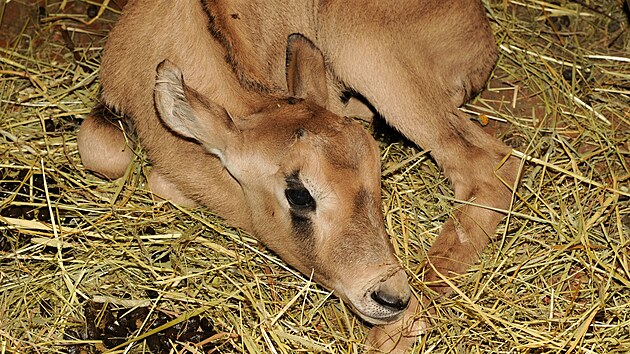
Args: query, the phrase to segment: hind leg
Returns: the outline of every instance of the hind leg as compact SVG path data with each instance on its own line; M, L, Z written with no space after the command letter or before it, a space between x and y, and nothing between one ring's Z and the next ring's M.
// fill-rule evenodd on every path
M115 119L107 108L99 105L93 109L89 116L84 119L77 135L77 142L82 162L86 168L109 179L116 179L122 177L133 157L133 148L126 139L120 126L115 123ZM155 196L160 199L167 199L179 205L189 207L194 207L198 204L187 197L172 183L154 168L148 178L149 187Z
M98 106L85 118L80 127L77 137L77 142L80 156L84 166L89 170L110 179L116 179L122 177L133 157L133 147L129 145L123 134L121 127L115 124L110 112L102 106Z

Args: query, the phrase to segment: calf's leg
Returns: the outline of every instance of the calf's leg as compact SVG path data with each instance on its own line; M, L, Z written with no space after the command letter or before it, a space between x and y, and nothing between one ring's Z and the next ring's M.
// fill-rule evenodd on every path
M472 264L487 245L504 214L494 211L510 208L511 188L517 178L518 160L510 156L510 148L485 132L457 108L482 87L487 79L496 59L496 47L481 5L475 1L450 0L441 5L436 1L426 1L421 4L402 2L394 8L379 9L382 3L354 4L352 0L328 2L322 7L318 43L327 60L329 68L340 81L366 98L390 125L424 149L429 150L452 184L456 199L476 204L459 203L429 251L425 279L427 285L440 294L448 294L451 290L441 277L450 278L463 273ZM394 353L403 352L410 344L409 336L404 335L421 329L422 325L417 321L410 324L405 322L374 328L367 341L376 349ZM351 11L353 6L359 6L363 11ZM417 309L409 308L409 315L413 315ZM428 301L422 304L425 309L430 305ZM381 344L374 341L389 338ZM345 33L342 38L336 33ZM404 8L411 4L414 8Z
M464 272L478 257L489 241L503 215L490 209L508 209L511 198L510 186L515 182L519 162L510 156L510 148L485 132L457 108L483 86L494 64L496 57L496 46L480 3L475 1L452 0L442 3L437 1L415 2L402 2L394 8L378 2L360 5L352 0L328 2L321 8L318 44L323 51L330 69L340 81L366 98L385 119L392 126L421 147L429 151L451 182L457 199L480 205L458 204L428 253L430 265L425 278L437 292L448 293L450 288L439 281L438 273L450 277ZM351 11L353 6L359 6L363 11Z
M133 148L125 138L122 128L118 125L112 113L105 107L98 105L92 111L84 120L77 135L77 142L80 156L83 163L86 168L110 179L116 179L122 177L133 157Z
M110 179L116 179L122 177L133 157L133 147L130 140L125 139L123 131L113 114L104 106L98 104L84 120L77 135L77 142L82 162L87 169ZM154 168L148 178L149 187L156 197L170 200L176 204L187 207L194 207L198 204L186 196L171 182Z

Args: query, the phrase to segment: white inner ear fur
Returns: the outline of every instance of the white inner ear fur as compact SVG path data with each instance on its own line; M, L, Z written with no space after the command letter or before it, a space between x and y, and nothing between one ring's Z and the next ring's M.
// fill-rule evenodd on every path
M183 75L180 69L167 60L158 66L156 82L154 90L155 103L162 120L170 129L184 137L192 139L198 142L210 153L218 157L224 167L231 173L229 163L224 151L204 135L215 133L207 126L206 122L193 107L191 103L187 98L185 92ZM212 121L213 118L205 117ZM215 134L221 134L219 131Z

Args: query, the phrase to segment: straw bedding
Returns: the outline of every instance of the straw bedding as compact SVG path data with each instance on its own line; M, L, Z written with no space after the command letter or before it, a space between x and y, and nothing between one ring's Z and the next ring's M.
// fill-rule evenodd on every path
M24 352L33 353L151 352L282 353L309 352L360 353L368 328L333 295L297 273L251 238L202 208L187 210L165 202L155 202L145 186L150 164L140 148L123 179L108 181L83 169L76 147L76 128L98 99L98 65L106 33L120 12L116 2L95 3L88 1L47 1L40 9L32 2L2 4L0 64L0 353ZM617 0L587 1L489 0L486 4L502 55L486 91L462 109L513 147L515 155L522 158L522 177L512 208L480 262L458 280L454 295L439 301L429 332L421 337L413 353L630 353L630 46L628 1ZM420 274L426 252L454 206L451 188L427 153L398 138L375 129L383 151L383 211L392 242L417 294L426 293ZM10 14L21 5L29 18Z

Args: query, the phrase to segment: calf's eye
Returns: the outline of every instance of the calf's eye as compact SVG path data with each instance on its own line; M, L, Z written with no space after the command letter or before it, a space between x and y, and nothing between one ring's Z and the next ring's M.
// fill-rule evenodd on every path
M303 188L289 188L285 190L285 195L289 203L292 208L301 209L311 209L311 210L315 208L315 202L310 194L307 189Z

